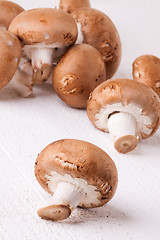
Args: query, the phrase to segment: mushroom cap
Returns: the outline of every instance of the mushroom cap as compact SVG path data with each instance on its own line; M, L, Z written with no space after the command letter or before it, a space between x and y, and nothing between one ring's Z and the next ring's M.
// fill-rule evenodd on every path
M8 83L12 78L16 71L17 70L21 55L21 45L19 41L16 36L4 29L0 29L0 71L0 90L5 86L8 84Z
M76 45L69 49L61 59L55 68L53 74L53 84L56 91L61 99L67 104L72 107L77 108L87 108L87 101L91 92L101 83L106 80L106 74L105 65L102 57L100 53L96 49L89 45L85 44Z
M50 175L53 171L58 173L62 175L69 174L73 178L82 179L86 181L90 185L95 186L96 192L99 193L98 205L92 204L92 207L96 207L101 206L110 201L115 193L117 186L118 180L118 176L116 167L114 163L110 157L103 150L92 144L84 141L79 140L67 139L63 139L55 142L47 146L38 156L35 166L35 175L38 181L44 190L52 194L48 186L48 179L46 179L46 175ZM87 207L82 202L80 206Z
M159 127L160 119L160 104L159 99L156 93L149 87L143 84L133 80L125 79L117 79L111 80L106 81L97 87L92 93L88 102L87 111L88 116L93 125L100 130L108 132L107 126L109 117L113 114L119 112L127 112L131 114L136 118L137 122L139 121L139 118L141 118L141 122L139 124L139 132L138 134L139 138L147 138L154 134ZM101 120L105 123L106 128L99 123L100 114L104 118ZM105 112L105 115L102 114Z
M155 56L151 55L144 55L139 57L134 61L133 66L133 76L134 80L141 82L150 87L160 96L160 59Z
M59 43L63 45L63 46L70 45L74 44L77 38L78 31L77 28L76 24L73 18L68 14L61 10L54 9L50 8L36 8L38 9L34 9L26 11L22 13L15 18L10 25L9 30L10 31L16 35L26 44L30 45L39 43L50 44Z
M7 30L9 26L13 19L19 14L25 10L22 7L15 3L10 1L0 1L0 27L1 25L5 27L6 27Z
M77 22L81 24L81 30L84 38L83 42L91 45L97 49L101 54L105 62L106 68L107 79L111 78L115 73L120 63L121 57L121 43L119 35L115 26L108 16L101 12L97 10L90 8L84 8L82 9L78 9L72 13L72 15L76 21Z
M88 0L60 0L59 9L63 10L64 11L69 13L69 14L73 12L75 10L81 8L90 7L90 1Z

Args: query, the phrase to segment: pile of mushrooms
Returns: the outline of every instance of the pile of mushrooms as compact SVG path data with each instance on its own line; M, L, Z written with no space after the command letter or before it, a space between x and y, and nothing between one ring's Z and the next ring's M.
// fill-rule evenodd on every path
M26 11L18 5L12 2L1 0L0 6L0 90L9 85L17 91L23 98L31 95L35 84L42 84L51 78L53 87L64 103L73 108L87 108L88 118L96 128L110 134L114 142L115 149L120 153L125 153L135 150L139 140L151 137L157 130L160 124L160 59L154 56L146 55L137 58L133 64L133 80L127 79L117 79L111 80L118 68L121 60L121 41L117 29L109 17L103 13L91 7L89 0L57 0L53 8L39 8ZM66 139L57 141L49 145L39 154L35 164L35 175L42 188L53 196L51 205L39 209L38 214L41 218L56 221L67 219L77 206L87 208L102 206L111 200L115 193L117 186L118 178L116 166L110 157L103 150L88 142L78 140Z
M16 89L21 96L26 97L32 93L34 85L43 83L49 79L53 78L53 85L57 93L64 102L70 106L76 108L86 108L89 95L97 86L108 78L114 75L119 65L121 57L121 42L117 31L111 20L103 13L91 8L89 0L78 1L72 0L62 0L56 2L55 8L39 8L26 11L18 5L8 1L0 1L0 8L3 13L0 18L0 24L1 28L7 28L9 32L17 36L22 46L22 51L18 69L13 77L12 75L10 86ZM91 19L95 19L94 23Z

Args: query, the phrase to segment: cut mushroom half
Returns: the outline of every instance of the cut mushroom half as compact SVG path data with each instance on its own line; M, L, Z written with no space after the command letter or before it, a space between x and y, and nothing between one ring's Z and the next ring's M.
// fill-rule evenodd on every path
M13 19L19 14L25 10L22 7L15 3L10 1L1 0L0 3L0 28L7 29L8 29L9 26Z
M90 45L96 48L101 54L105 63L106 67L106 75L107 79L111 78L115 73L117 70L120 63L121 57L121 43L119 35L117 30L115 26L108 16L101 12L97 10L90 8L79 8L81 9L77 9L71 14L77 23L78 25L78 39L77 44L82 43L82 42Z
M82 45L77 45L70 48L61 59L55 68L53 74L53 85L55 90L61 99L68 105L74 108L86 108L89 95L99 84L106 80L106 71L104 62L102 57L100 53L93 47L89 45L85 44L80 44Z
M21 55L21 50L22 48L20 42L15 35L11 33L4 29L0 29L0 56L1 54L0 61L0 90L4 88L10 81L14 75L16 71L17 70Z
M134 80L141 82L150 87L160 96L160 60L158 57L151 55L144 55L139 57L134 61L133 66L133 76Z
M159 99L157 95L152 89L141 83L137 82L133 80L123 79L118 79L114 80L109 80L105 82L100 85L93 91L91 95L88 103L87 110L88 116L93 125L97 128L110 134L114 141L114 145L116 150L121 153L126 153L134 150L137 145L138 140L150 137L155 133L159 126L160 120L160 104Z
M90 7L90 1L88 0L54 0L54 7L55 7L64 11L70 14L71 13L75 10L80 8L89 7Z
M55 142L47 146L38 156L35 166L35 176L43 189L53 195L51 205L38 210L38 214L41 218L56 221L63 220L69 217L72 212L77 206L85 208L89 208L102 206L111 200L115 193L118 181L118 176L116 166L110 157L103 150L92 144L84 141L68 139L64 139Z
M9 32L10 31L18 36L22 41L24 45L23 50L23 55L27 58L31 60L33 71L33 82L40 84L47 80L50 75L52 68L52 64L58 62L60 58L65 52L69 46L73 45L76 41L78 33L77 27L75 22L73 18L68 14L60 10L48 8L38 8L40 9L35 9L24 12L16 17L12 22L9 28Z

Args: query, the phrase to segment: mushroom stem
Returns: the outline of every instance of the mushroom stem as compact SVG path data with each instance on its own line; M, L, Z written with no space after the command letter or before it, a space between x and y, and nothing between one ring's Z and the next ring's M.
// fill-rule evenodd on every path
M81 25L79 22L76 22L78 31L78 36L75 44L82 44L84 40L84 37L82 32Z
M67 182L60 182L58 185L53 197L53 203L59 205L64 205L68 206L71 210L71 211L75 209L78 205L80 201L84 198L85 194L83 190L83 189L72 184Z
M16 90L21 97L28 97L32 92L33 88L32 77L30 76L26 73L18 69L14 75L12 79L9 84L12 88Z
M32 77L33 73L32 67L30 61L29 61L26 59L22 57L19 64L18 69L21 71L25 73L31 77Z
M38 210L38 212L37 212L40 217L44 219L49 219L54 221L63 220L69 217L71 213L78 205L85 196L85 194L84 190L79 187L76 186L76 185L66 182L59 182L54 194L53 197L52 205L48 207L43 208Z
M51 72L52 68L53 61L54 57L55 49L51 48L43 47L37 48L39 47L35 47L31 49L31 55L33 71L33 81L38 84L40 84L48 79L49 76Z
M126 153L131 151L134 150L137 145L138 141L137 136L136 138L137 123L135 117L128 113L120 112L111 115L108 121L108 126L109 132L114 141L114 146L117 151L121 153Z

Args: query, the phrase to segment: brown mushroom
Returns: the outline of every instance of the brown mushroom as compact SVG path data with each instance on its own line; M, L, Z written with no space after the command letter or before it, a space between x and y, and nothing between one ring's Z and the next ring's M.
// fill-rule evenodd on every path
M38 156L35 166L35 175L38 181L44 190L53 195L52 205L38 210L38 214L41 218L56 221L66 219L77 206L85 208L90 208L102 206L111 200L115 193L117 186L118 178L116 166L110 157L103 150L92 144L84 141L68 139L57 141L47 146Z
M115 143L115 147L118 152L122 153L126 153L131 151L135 148L137 144L139 139L147 138L151 136L155 133L159 126L160 120L160 104L159 99L157 95L152 89L145 85L141 83L137 82L133 80L123 79L118 79L114 80L109 80L103 83L96 88L91 95L88 103L87 110L88 116L93 125L97 128L105 132L109 132L113 139Z
M67 51L55 68L53 74L53 84L56 91L61 99L67 104L72 107L77 108L86 108L89 95L99 84L106 80L106 74L105 65L102 57L96 49L89 45L85 44L76 45Z
M0 31L0 52L1 56L0 61L0 90L6 86L7 85L12 88L16 90L16 91L20 96L25 97L29 96L32 92L33 85L32 80L32 71L31 66L29 61L23 58L21 58L21 48L22 50L21 44L17 37L12 33L11 33L6 30L1 28Z
M0 0L0 28L4 28L8 29L9 26L13 19L19 14L25 10L22 7L15 3L14 2L2 0L1 2Z
M90 7L90 1L88 0L58 0L56 4L56 7L70 14L71 13L75 10L80 8L89 7Z
M97 49L101 54L105 62L106 68L106 75L107 79L111 78L115 73L120 63L121 57L121 43L119 35L115 26L108 16L101 12L97 10L90 8L85 8L81 9L78 9L72 13L72 15L78 24L79 32L77 43L86 43L91 45Z
M47 80L51 72L53 63L57 63L62 54L68 49L68 47L74 44L77 38L77 27L75 22L73 18L68 14L61 10L46 8L39 8L26 11L17 16L12 22L9 28L9 32L10 31L18 36L22 41L24 45L23 50L24 56L25 54L29 60L30 58L32 62L33 72L33 81L38 84L40 84L46 80Z
M20 60L21 54L21 45L19 41L16 36L4 29L0 29L0 71L0 90L6 86L12 78L16 71Z
M155 56L151 55L144 55L139 57L134 61L133 66L133 76L134 80L141 82L150 87L160 96L160 59Z

